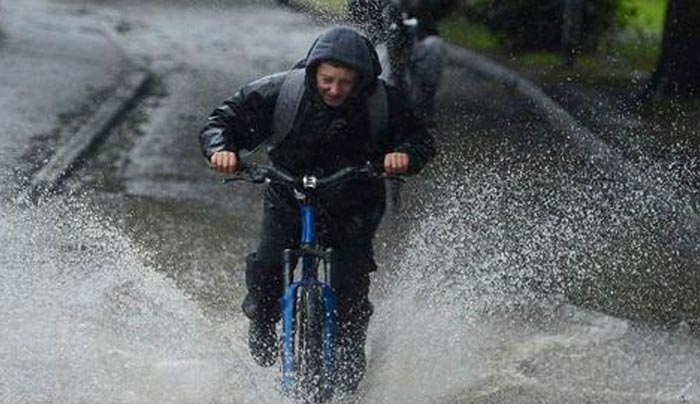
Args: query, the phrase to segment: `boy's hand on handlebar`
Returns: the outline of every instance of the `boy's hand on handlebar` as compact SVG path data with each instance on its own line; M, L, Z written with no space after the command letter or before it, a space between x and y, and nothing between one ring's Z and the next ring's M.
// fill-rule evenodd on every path
M407 172L409 167L409 158L408 154L404 153L397 152L393 152L385 155L384 164L384 170L386 174L403 174Z
M239 164L238 159L235 153L230 151L218 151L211 155L210 162L211 168L221 173L228 174L234 174L239 168Z

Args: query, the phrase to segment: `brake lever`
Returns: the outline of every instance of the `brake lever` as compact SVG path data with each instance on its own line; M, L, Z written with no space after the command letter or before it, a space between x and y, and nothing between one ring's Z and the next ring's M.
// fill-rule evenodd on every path
M232 177L223 179L223 183L226 184L237 181L245 181L245 179L240 177Z

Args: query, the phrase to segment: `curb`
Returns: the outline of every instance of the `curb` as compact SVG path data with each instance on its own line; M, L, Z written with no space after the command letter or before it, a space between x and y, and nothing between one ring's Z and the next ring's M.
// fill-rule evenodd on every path
M132 105L136 99L144 93L148 83L152 78L152 74L148 70L138 69L127 73L110 98L106 100L70 139L67 143L58 148L46 165L33 174L28 187L24 193L26 200L33 200L38 196L55 192L61 184L83 161L110 129L124 114Z

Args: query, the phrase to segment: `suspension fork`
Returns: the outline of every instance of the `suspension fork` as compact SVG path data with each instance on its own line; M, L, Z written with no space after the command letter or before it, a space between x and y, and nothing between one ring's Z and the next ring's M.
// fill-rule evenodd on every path
M290 249L285 249L283 252L283 287L286 288L292 284L294 280L294 271L298 257L303 252ZM332 262L333 248L327 248L318 258L323 262L324 278L326 284L331 285L332 283ZM310 265L313 270L316 263L312 261L314 257L310 254L305 254L305 258L311 257L312 262L304 265Z

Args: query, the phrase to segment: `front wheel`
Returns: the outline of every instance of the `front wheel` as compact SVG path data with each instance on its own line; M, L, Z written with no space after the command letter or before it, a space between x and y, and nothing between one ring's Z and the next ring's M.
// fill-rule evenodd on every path
M321 403L330 399L332 392L329 388L324 357L324 333L325 315L324 302L321 288L313 287L305 287L300 289L297 301L295 324L295 343L294 355L297 366L297 385L299 398L308 403Z

